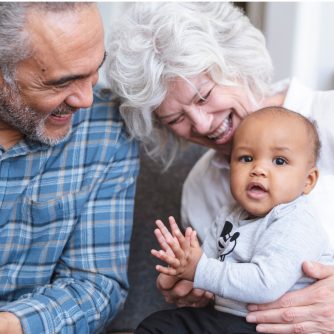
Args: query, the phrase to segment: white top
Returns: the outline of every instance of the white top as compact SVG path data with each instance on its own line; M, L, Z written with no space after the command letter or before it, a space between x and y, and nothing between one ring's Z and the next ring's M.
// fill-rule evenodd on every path
M247 312L246 305L250 303L266 303L274 301L287 292L305 287L314 281L304 276L302 270L302 263L306 259L332 265L333 254L325 231L317 221L313 208L308 200L308 196L302 195L290 203L277 205L266 216L248 219L248 213L239 206L231 209L224 207L218 219L212 224L203 244L204 252L197 266L194 281L194 287L210 291L215 294L215 309L240 316L245 316Z
M316 121L318 126L318 130L322 146L318 163L320 174L317 184L308 197L312 203L321 222L327 232L333 246L334 246L334 224L333 211L330 209L333 202L334 186L334 91L313 91L305 87L296 79L291 79L285 101L283 107L299 113ZM229 180L229 166L227 162L220 159L214 150L208 150L199 160L192 169L187 178L183 187L182 204L182 222L183 226L192 226L197 232L199 237L202 241L212 223L223 206L228 205L234 205L235 201L230 193Z

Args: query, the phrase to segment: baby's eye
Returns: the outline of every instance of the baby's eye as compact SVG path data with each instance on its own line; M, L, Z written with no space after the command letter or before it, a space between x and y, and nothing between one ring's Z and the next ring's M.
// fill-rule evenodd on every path
M280 166L286 164L287 164L287 160L281 157L278 157L274 158L273 162L275 165L279 165Z
M241 162L246 162L244 163L252 162L253 160L253 158L252 157L248 155L246 155L239 157L238 161L239 160Z

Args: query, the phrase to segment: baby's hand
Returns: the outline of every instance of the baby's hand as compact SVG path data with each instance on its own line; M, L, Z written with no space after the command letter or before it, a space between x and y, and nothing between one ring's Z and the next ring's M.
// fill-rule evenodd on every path
M161 220L156 220L155 224L159 227L153 231L157 240L162 250L168 254L169 255L175 257L175 256L172 249L169 244L173 238L171 234ZM170 242L167 242L167 240L170 240ZM177 241L177 239L174 240Z
M175 276L184 279L193 280L196 267L202 252L197 239L196 232L189 228L188 227L184 236L178 227L173 217L169 217L169 220L171 232L165 226L162 221L158 220L156 222L158 229L155 230L156 237L162 249L160 251L154 250L151 251L152 255L165 262L169 266L165 267L160 265L155 266L158 272L165 274Z
M161 248L160 252L156 250L151 250L152 255L165 262L169 266L165 267L160 265L156 265L156 269L161 273L169 275L177 275L176 271L173 267L178 267L179 261L175 254L175 250L180 249L180 245L179 240L180 237L184 238L175 221L173 217L169 217L169 220L171 228L171 233L167 228L161 220L157 220L156 224L158 228L154 231L156 238Z

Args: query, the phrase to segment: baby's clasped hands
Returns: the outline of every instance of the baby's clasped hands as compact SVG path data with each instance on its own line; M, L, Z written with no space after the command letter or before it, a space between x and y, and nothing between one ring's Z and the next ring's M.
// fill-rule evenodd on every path
M197 239L196 231L189 227L185 230L185 235L181 232L174 218L169 216L170 232L161 220L156 220L157 229L155 229L154 233L161 248L159 251L152 249L151 254L167 264L167 266L157 265L156 270L161 273L192 281L194 280L197 264L202 254L202 250Z

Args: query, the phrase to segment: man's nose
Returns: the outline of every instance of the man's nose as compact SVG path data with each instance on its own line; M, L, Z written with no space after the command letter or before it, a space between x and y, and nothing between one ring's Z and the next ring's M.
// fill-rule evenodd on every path
M187 113L192 125L192 131L199 134L203 135L208 134L211 128L212 123L213 119L213 115L208 113L205 111L200 107L193 107L187 111Z
M93 102L93 88L96 83L96 82L95 78L86 78L85 80L79 81L75 84L74 88L70 95L66 98L66 104L74 108L87 108L91 106Z

